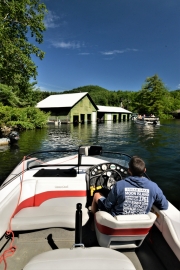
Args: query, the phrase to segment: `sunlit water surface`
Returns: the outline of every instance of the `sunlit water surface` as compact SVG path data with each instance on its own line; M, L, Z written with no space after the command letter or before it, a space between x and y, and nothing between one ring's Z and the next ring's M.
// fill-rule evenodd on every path
M180 142L179 138L180 132L180 120L163 120L160 127L144 127L134 123L135 122L126 122L116 123L110 122L98 124L87 124L74 126L73 124L63 124L57 128L53 125L41 130L25 131L20 134L20 139L17 145L11 146L0 146L0 182L1 184L11 171L20 161L25 155L33 152L51 149L55 150L63 148L68 148L73 149L81 145L101 145L103 149L123 152L131 155L138 155L144 159L146 163L148 176L159 185L169 200L179 208L180 206Z

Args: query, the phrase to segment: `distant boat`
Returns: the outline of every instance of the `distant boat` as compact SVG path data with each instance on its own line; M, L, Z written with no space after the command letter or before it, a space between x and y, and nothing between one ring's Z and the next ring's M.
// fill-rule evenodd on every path
M1 138L0 139L0 145L5 145L17 143L17 142L19 139L19 133L16 131L12 131L7 137Z
M135 119L134 120L136 123L142 125L147 126L151 125L149 126L160 126L160 121L159 117L154 117L149 116L145 117L139 118L138 117Z

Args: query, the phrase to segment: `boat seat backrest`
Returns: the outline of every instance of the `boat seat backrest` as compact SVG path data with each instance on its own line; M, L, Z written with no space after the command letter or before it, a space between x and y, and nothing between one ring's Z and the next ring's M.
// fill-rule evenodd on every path
M57 249L55 250L47 251L37 255L30 260L23 269L25 270L46 269L56 270L58 269L75 270L94 269L98 269L109 270L110 268L114 269L123 270L137 270L133 264L127 256L120 252L105 248L101 247L92 247L86 248L78 247L76 248L70 248L72 249L64 248Z
M155 221L156 217L155 213L150 213L142 215L119 215L115 217L106 212L102 211L98 211L95 215L95 228L98 241L99 245L105 247L109 247L114 249L127 248L135 248L140 246Z

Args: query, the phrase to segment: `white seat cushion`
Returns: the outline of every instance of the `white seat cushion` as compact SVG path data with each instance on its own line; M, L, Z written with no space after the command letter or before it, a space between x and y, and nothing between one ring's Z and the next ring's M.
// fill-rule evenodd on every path
M85 248L63 249L59 249L42 253L31 259L29 263L22 269L27 270L41 270L39 269L48 270L88 270L97 269L110 270L108 269L115 270L125 270L123 269L132 270L136 270L134 266L127 256L121 253L113 250L101 247L94 247L90 248Z
M62 206L50 206L46 207L42 206L39 207L29 207L25 208L18 212L12 220L12 229L16 231L19 230L29 230L45 228L52 227L63 227L75 229L75 211L76 211L75 207L69 206L64 207ZM86 208L84 206L82 209L82 225L86 225L85 224L89 218L88 212Z
M145 214L140 214L142 215L121 215L115 216L115 219L119 221L132 221L139 220L137 221L144 220L149 220L150 218L150 216Z

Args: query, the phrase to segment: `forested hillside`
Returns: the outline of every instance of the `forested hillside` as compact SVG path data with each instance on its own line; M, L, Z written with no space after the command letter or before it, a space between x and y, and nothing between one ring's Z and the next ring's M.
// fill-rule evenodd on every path
M172 112L180 108L180 90L168 91L161 80L157 75L155 75L146 79L142 89L136 92L119 90L117 91L110 91L99 86L94 86L92 85L76 88L69 91L59 92L44 92L32 87L23 95L25 102L20 102L22 95L20 92L18 95L13 92L13 88L0 84L0 126L6 124L17 127L30 129L45 126L48 115L44 115L40 110L33 108L37 103L50 95L77 93L82 92L88 92L94 102L98 105L122 107L134 113L145 114L147 115L152 113L161 118L172 118ZM27 103L29 104L27 108Z
M180 90L168 91L161 79L155 74L154 76L146 78L146 79L140 91L135 92L133 91L125 91L121 90L115 91L110 91L106 89L102 88L98 86L90 86L92 85L77 88L69 91L65 91L62 93L69 93L88 92L93 100L97 105L114 106L119 106L136 113L145 114L149 114L153 113L163 118L170 118L172 117L171 113L176 110L180 108Z

